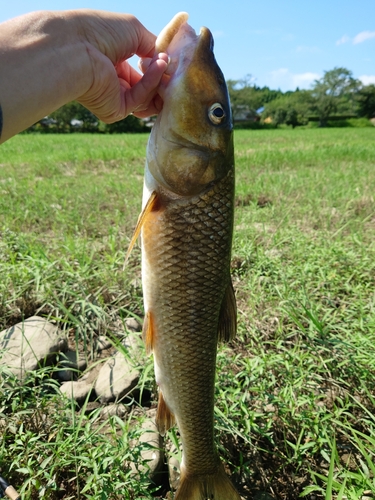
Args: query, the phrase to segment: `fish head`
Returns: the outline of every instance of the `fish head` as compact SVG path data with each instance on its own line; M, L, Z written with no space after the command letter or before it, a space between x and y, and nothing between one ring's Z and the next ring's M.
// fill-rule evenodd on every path
M208 28L202 27L198 36L185 20L172 35L168 31L168 25L165 29L169 47L164 47L170 58L169 69L160 90L164 104L151 133L148 150L148 167L155 180L165 188L180 196L191 196L200 193L213 183L223 178L233 166L233 127L230 103L225 79L215 59L213 48L213 36ZM163 42L163 31L157 41Z

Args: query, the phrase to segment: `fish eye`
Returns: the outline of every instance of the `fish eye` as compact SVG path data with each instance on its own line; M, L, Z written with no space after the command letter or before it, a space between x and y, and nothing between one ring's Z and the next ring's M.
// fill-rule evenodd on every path
M209 109L208 115L211 122L216 125L220 124L225 118L225 112L221 104L219 103L214 103Z

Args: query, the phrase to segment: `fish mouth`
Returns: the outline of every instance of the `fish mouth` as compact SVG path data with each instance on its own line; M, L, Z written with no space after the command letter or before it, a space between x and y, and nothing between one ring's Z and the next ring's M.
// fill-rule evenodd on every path
M198 144L186 138L171 129L168 136L162 134L162 138L169 143L179 147L183 147L200 151L208 155L209 155L209 148Z

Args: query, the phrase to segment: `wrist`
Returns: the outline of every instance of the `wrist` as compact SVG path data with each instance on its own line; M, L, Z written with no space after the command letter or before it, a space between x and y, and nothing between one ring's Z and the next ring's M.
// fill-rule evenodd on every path
M85 46L76 30L76 24L67 18L68 14L63 12L50 12L42 11L25 15L2 24L0 31L0 45L2 49L0 55L1 78L0 83L0 103L3 113L3 130L1 142L21 131L58 108L83 94L91 85L91 71L89 58Z

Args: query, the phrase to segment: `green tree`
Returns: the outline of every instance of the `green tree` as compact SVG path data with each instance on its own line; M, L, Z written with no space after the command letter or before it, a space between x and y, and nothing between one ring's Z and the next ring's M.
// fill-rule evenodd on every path
M375 118L375 84L370 84L361 88L358 94L358 101L359 115L369 118Z
M83 132L96 131L98 127L99 121L97 117L82 105L75 101L74 101L63 106L59 109L52 113L49 117L56 122L55 127L57 132L66 132L79 131ZM79 126L72 124L74 120L81 122Z
M130 133L141 132L146 132L150 130L142 121L133 115L129 115L124 119L114 123L104 125L104 132L112 134L115 133L125 133L132 132Z
M306 124L312 107L312 99L311 92L306 90L296 90L298 91L286 93L266 104L262 114L263 120L269 117L275 125L285 124L293 127Z
M256 110L262 106L262 99L260 94L251 82L252 80L251 75L247 75L246 77L240 80L228 80L227 84L228 88L233 116L235 121L237 116L241 115L243 117L250 119L255 116L257 116Z
M328 118L335 113L348 114L354 114L357 109L357 103L356 96L361 86L360 82L353 78L351 70L341 67L337 67L332 70L325 72L323 77L319 80L315 80L314 86L312 90L312 94L314 101L313 109L318 115L320 127L326 126Z

